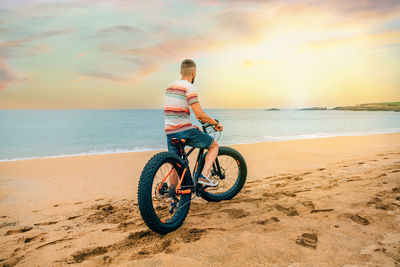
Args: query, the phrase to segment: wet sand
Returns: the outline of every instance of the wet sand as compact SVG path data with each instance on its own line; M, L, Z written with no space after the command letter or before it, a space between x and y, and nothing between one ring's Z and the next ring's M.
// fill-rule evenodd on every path
M210 203L198 198L194 200L184 225L177 231L164 236L153 233L144 225L139 215L136 198L138 177L145 163L156 152L142 152L0 162L0 266L62 266L72 264L88 266L173 266L178 262L185 265L192 264L198 266L263 266L267 265L284 266L309 266L378 265L395 266L400 264L400 133L353 137L339 137L239 145L233 146L243 154L248 164L248 180L241 193L231 201Z

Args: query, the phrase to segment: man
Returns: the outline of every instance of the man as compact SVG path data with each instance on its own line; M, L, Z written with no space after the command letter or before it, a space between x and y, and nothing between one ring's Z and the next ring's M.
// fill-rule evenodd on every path
M201 107L196 89L193 85L196 74L196 65L193 60L185 59L181 64L181 79L177 80L170 84L166 90L166 95L164 104L165 124L165 132L167 137L168 151L173 152L180 155L179 147L170 143L172 138L185 139L188 146L199 148L208 149L208 153L206 157L204 167L197 183L208 186L217 186L219 182L211 178L210 172L212 165L218 154L218 144L211 136L203 132L198 128L193 126L190 119L190 108L192 109L197 119L210 124L214 125L214 130L223 131L223 126L204 112ZM170 177L169 184L177 185L178 181L178 176L175 169Z

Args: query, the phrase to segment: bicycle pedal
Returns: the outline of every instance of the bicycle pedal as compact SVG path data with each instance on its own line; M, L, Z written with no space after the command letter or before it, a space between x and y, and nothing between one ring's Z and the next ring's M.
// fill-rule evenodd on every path
M163 183L163 184L159 190L159 193L162 195L166 194L167 192L168 194L168 185L167 183Z
M170 205L169 212L171 215L173 213L175 208L177 208L179 203L175 203L173 200Z
M182 190L191 189L195 188L191 185L181 185L179 189Z

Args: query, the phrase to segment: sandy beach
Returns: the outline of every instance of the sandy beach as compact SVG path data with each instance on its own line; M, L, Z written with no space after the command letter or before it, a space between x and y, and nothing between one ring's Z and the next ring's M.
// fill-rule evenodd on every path
M247 161L249 171L246 184L241 193L231 201L210 203L198 198L194 200L184 225L177 231L164 236L153 233L144 224L139 215L136 197L138 179L143 166L156 151L25 160L0 162L0 266L62 266L72 264L86 266L174 266L178 265L215 266L389 266L400 265L400 133L364 136L323 138L238 145L232 146L241 152Z

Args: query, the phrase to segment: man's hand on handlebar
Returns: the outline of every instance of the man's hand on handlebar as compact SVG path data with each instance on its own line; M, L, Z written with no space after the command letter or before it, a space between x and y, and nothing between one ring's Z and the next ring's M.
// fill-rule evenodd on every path
M218 122L215 126L214 124L214 130L217 131L222 132L223 130L223 125L219 123Z
M209 127L211 127L216 131L222 132L223 130L223 125L219 123L219 121L215 119L212 120L216 122L217 123L213 124L207 123L200 120L197 120L203 125L203 129L204 127L205 129ZM196 128L198 128L197 126Z

